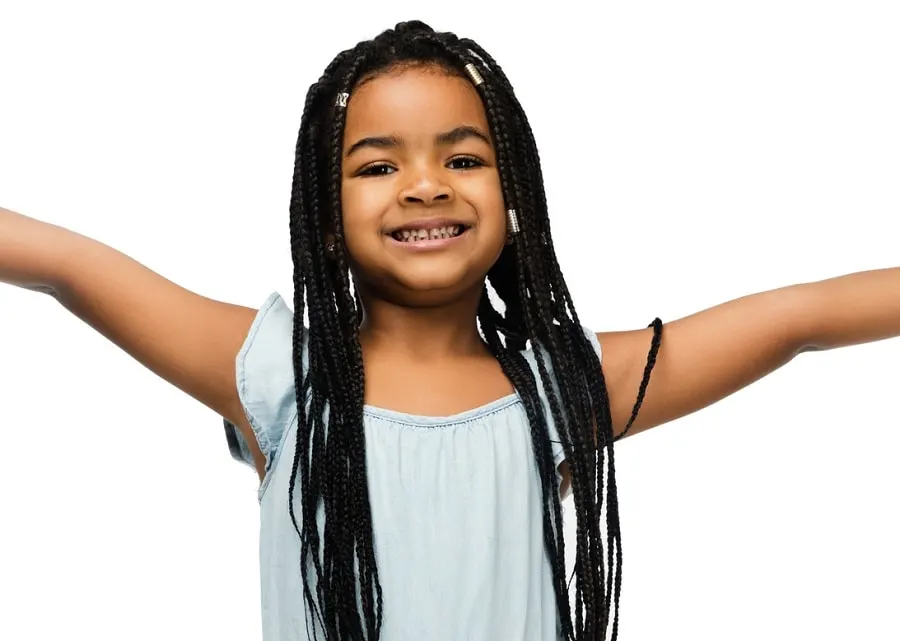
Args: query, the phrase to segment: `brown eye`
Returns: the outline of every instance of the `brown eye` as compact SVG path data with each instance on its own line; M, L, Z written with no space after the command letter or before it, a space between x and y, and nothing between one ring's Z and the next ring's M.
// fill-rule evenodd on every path
M464 156L454 158L448 163L452 169L460 169L462 170L473 169L484 165L485 164L475 157Z
M364 168L357 173L358 176L381 176L388 175L394 171L394 168L386 164L378 164L374 165L371 165Z

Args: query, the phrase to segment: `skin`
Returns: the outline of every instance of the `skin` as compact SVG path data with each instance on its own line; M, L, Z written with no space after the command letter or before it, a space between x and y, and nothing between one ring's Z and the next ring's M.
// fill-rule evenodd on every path
M512 387L477 335L474 318L481 282L506 242L506 222L492 146L474 135L448 144L435 144L435 136L463 125L487 131L486 116L476 93L466 80L434 69L417 68L379 76L357 87L348 103L342 188L346 250L366 308L361 338L366 376L366 403L421 415L451 415L512 393ZM247 439L261 480L266 464L238 397L234 362L258 310L209 299L184 289L118 251L83 235L0 208L0 281L48 294L151 370L236 425ZM793 285L736 299L666 324L657 361L639 417L627 434L637 434L705 407L777 369L802 352L854 345L900 335L900 267L856 273L817 282ZM651 337L650 329L598 333L615 434L623 433L641 381ZM409 221L433 215L456 215L471 225L470 236L439 252L412 255L391 245L384 232ZM361 137L400 137L404 145L349 151ZM561 464L563 494L570 484L566 461Z

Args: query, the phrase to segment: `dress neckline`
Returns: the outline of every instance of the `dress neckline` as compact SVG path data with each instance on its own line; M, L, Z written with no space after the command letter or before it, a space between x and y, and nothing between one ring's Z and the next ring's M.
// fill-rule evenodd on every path
M364 405L363 411L365 415L403 424L430 427L468 422L505 409L521 402L518 393L514 392L474 408L446 416L438 416L420 415L368 405Z

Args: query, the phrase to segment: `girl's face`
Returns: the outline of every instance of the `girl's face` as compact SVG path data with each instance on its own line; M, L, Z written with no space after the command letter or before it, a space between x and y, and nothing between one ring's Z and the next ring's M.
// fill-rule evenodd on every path
M501 253L506 239L505 209L490 131L480 97L468 81L434 67L415 67L383 74L358 86L348 100L343 147L342 174L342 199L344 234L353 273L364 292L377 291L380 297L415 306L440 304L481 288L485 275Z

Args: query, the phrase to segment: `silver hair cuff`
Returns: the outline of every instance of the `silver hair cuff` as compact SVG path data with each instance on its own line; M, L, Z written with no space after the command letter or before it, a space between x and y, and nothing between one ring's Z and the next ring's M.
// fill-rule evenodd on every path
M507 212L509 231L512 236L519 233L520 229L515 209L509 209Z
M473 63L469 63L464 66L469 75L473 83L478 86L484 83L484 80L478 70Z
M337 94L335 105L343 108L347 106L347 102L349 97L349 93L343 92Z

